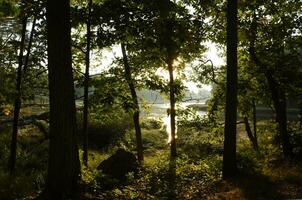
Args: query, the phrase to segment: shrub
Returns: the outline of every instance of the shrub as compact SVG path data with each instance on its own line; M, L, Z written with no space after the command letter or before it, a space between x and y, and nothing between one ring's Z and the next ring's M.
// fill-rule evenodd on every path
M293 151L296 156L301 158L302 154L302 130L299 123L295 122L292 122L289 127L290 141L293 147Z
M163 122L159 120L153 119L146 119L142 120L141 124L141 128L144 128L149 130L150 129L160 129L162 126Z
M168 146L167 143L167 135L165 132L155 129L142 129L142 138L143 146L145 151L155 152L156 150L160 150L164 149ZM123 143L128 149L132 150L136 148L136 144L135 131L132 129L127 131L124 138Z
M109 112L111 113L104 113L100 114L96 113L91 113L89 117L88 136L90 146L106 151L115 145L119 144L128 129L132 128L133 124L132 120L129 120L130 115L122 111L117 113ZM78 124L82 124L80 120Z

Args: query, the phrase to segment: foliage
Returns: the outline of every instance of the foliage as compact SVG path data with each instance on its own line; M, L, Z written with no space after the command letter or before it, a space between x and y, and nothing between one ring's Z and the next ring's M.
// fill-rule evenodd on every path
M223 137L223 129L215 128L217 129L207 130L206 128L203 130L199 130L198 128L194 127L181 127L178 132L178 145L180 149L181 154L185 155L193 162L197 160L202 159L209 156L209 157L213 156L222 155L223 150L222 148L223 140L222 135Z
M129 113L127 113L122 109L120 108L106 107L102 109L100 106L96 108L91 108L89 116L88 134L89 144L92 148L95 148L99 150L108 151L116 146L121 145L121 142L125 136L126 132L133 127L133 121L128 119L131 117ZM80 130L82 129L81 124L82 117L81 113L78 113L78 119L79 125L78 129Z
M141 126L141 127L149 130L152 129L160 129L162 126L162 122L158 120L154 119L144 119L143 121L142 119Z
M296 122L293 122L289 124L289 131L291 138L291 143L293 146L293 150L296 156L301 158L302 152L302 133L301 124L300 124Z
M188 107L184 109L182 108L178 108L177 119L177 125L183 127L195 127L201 130L202 129L206 126L206 122L205 116L201 116L197 114L197 109L199 108L195 109L194 107Z
M220 161L215 160L215 158L209 160L205 160L195 163L191 162L185 158L178 158L173 169L170 162L167 158L167 154L165 152L164 154L160 154L154 158L153 162L146 166L136 177L129 173L127 182L123 183L119 183L105 176L100 172L96 174L96 180L98 180L95 186L99 190L103 190L103 192L99 195L106 199L165 199L174 196L174 198L181 199L185 197L190 197L191 199L200 198L211 192L210 186L215 183L220 176L219 170L217 171L212 171L213 168L219 168ZM186 187L182 186L186 185Z
M13 0L1 0L0 3L0 18L14 15L15 13L16 15L17 9L16 4L16 0L12 1Z
M8 127L4 129L0 130L1 135L0 140L1 150L0 155L0 199L17 199L32 196L32 197L36 196L40 192L41 192L45 184L46 170L48 155L47 157L48 142L45 141L42 133L37 129L32 126L27 126L27 127L20 129L20 139L18 143L17 156L17 169L15 173L15 177L13 179L9 174L7 168L7 163L9 152L10 137L11 129Z
M143 146L147 155L150 154L152 155L155 151L159 151L167 148L168 146L166 142L167 140L167 135L164 131L157 129L146 129L142 127L142 140ZM128 130L130 131L127 131L123 140L123 144L128 148L131 150L135 149L136 143L135 136L135 132L132 130Z
M28 68L27 73L23 74L22 89L22 100L34 100L36 96L47 94L44 89L47 89L47 77L45 71L46 46L45 31L45 11L43 5L44 0L38 0L36 1L9 1L10 4L18 11L14 15L1 18L0 23L1 30L0 33L1 37L0 41L1 43L0 47L1 51L0 56L0 64L1 62L0 74L1 78L0 83L0 104L11 104L15 98L16 92L14 88L16 88L15 84L16 74L16 66L18 62L18 52L20 44L21 26L20 18L25 14L27 18L27 24L29 25L33 22L34 18L37 20L34 30L34 37L28 58L27 67ZM24 61L27 56L28 51L30 30L27 30L25 41ZM0 2L1 3L9 3L5 0Z

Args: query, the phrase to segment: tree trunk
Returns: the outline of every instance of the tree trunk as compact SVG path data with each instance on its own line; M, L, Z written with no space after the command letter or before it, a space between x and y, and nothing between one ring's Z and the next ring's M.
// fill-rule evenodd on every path
M300 117L299 126L301 130L302 128L302 105L300 105Z
M287 117L286 104L286 100L285 93L276 82L273 77L269 71L268 70L265 74L267 80L269 85L270 90L272 97L273 104L275 109L276 117L276 121L278 125L278 132L281 138L282 147L283 153L285 157L293 157L293 150L289 140L289 135L287 129Z
M24 61L24 66L23 71L25 75L26 72L28 67L28 63L30 55L32 44L34 34L36 23L36 16L34 16L34 19L33 19L31 31L28 45L27 49L27 53Z
M21 105L21 90L22 76L23 58L23 54L25 43L25 37L26 31L27 19L26 17L22 17L22 29L20 45L20 50L18 58L18 65L16 81L16 96L14 104L14 114L12 132L12 136L10 149L9 166L10 175L13 175L15 170L16 160L17 139L19 117Z
M171 60L168 61L169 80L169 84L170 90L169 88L170 100L170 112L171 118L170 116L171 122L171 142L170 144L171 158L175 158L177 156L176 147L176 122L175 118L176 114L175 107L175 88L174 84L173 67L173 61Z
M254 149L254 150L258 151L258 145L257 138L255 138L250 127L249 121L247 116L244 116L244 122L246 131L251 143L252 143L252 145Z
M285 157L292 157L293 155L293 150L289 140L289 135L287 131L287 121L286 102L285 91L282 91L282 88L274 78L273 76L273 72L266 68L266 64L264 63L257 57L255 47L256 35L257 31L256 20L258 20L254 17L250 31L252 34L252 36L249 49L250 55L253 60L258 66L262 68L261 71L265 76L268 82L268 84L272 99L276 114L276 121L278 124L278 131L281 137L282 141L281 140L282 144L283 153Z
M77 188L78 182L80 178L80 167L77 142L76 125L76 113L74 97L74 88L71 57L71 42L70 9L69 0L47 0L47 26L48 58L48 66L50 115L50 131L48 170L46 186L46 195L48 199L66 199L73 195Z
M128 84L131 94L132 101L134 105L133 121L134 123L136 136L137 150L137 154L139 163L142 164L144 159L143 154L143 149L141 131L139 119L139 107L138 100L133 81L129 64L126 50L125 46L126 45L122 43L121 46L121 48L123 56L124 69L126 80Z
M282 145L283 151L285 156L289 157L293 157L293 150L289 140L289 136L287 128L287 111L286 106L287 108L286 102L286 98L284 93L282 92L279 102L276 107L276 119L278 124L279 132L280 135L282 139Z
M83 162L86 167L88 166L88 107L89 101L88 97L89 89L89 76L90 60L90 56L91 36L91 14L92 0L89 0L88 6L88 10L87 27L87 45L85 62L86 62L85 76L84 83L84 87L83 112Z
M257 123L256 108L256 103L254 99L253 101L253 122L254 136L255 140L257 143L257 149L259 149L257 135Z
M224 140L223 166L223 170L222 171L224 179L230 178L234 176L237 172L236 159L236 132L237 110L237 64L238 66L237 57L237 0L228 0L227 5L227 71L226 94L225 121Z

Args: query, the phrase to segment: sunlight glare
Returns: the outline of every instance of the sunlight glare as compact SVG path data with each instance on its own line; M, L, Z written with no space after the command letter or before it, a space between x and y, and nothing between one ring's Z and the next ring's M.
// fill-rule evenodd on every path
M172 132L171 127L171 118L169 114L168 116L167 116L162 119L163 123L163 127L164 126L166 127L166 131L168 135L167 145L168 144L170 144L172 139L171 130ZM177 138L177 121L175 116L175 139Z

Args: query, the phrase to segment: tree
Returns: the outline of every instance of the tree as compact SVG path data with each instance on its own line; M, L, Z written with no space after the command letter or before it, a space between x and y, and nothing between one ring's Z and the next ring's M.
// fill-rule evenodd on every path
M133 80L130 66L129 65L129 64L126 50L124 42L123 44L122 42L121 47L123 58L124 68L124 72L127 84L128 84L131 95L131 96L133 103L133 116L132 114L135 130L136 136L137 150L138 160L140 164L142 164L144 159L143 154L143 148L141 132L139 117L139 111L140 113L139 107L137 94L135 90L134 80Z
M140 18L137 15L138 8L136 2L129 2L117 0L110 0L108 1L104 1L100 8L98 8L96 12L101 20L101 30L99 30L98 39L100 47L108 46L120 43L122 54L122 62L124 78L126 83L128 87L128 93L130 93L131 100L125 103L127 104L126 109L131 112L135 129L136 141L137 157L140 164L144 163L143 162L143 148L141 132L139 115L140 111L136 89L137 87L134 73L135 67L138 68L141 66L131 66L129 59L127 48L130 43L134 43L137 41L137 37L133 34L134 30L138 28L133 25L140 25L136 21ZM114 27L114 29L108 28L110 27Z
M21 106L22 96L24 83L23 78L24 80L29 65L29 61L30 55L32 48L33 38L36 26L36 17L34 11L33 18L32 26L27 47L26 46L26 29L28 18L30 18L30 11L33 10L33 7L28 5L26 2L21 2L21 17L22 31L20 45L20 49L18 59L18 64L16 80L16 96L14 102L14 112L13 125L11 145L9 161L9 168L11 176L14 173L16 161L17 142L18 126L20 112ZM23 55L26 47L26 52L27 52L25 56Z
M224 179L230 178L235 175L237 170L236 159L236 134L237 112L237 0L228 0L227 5L227 69L226 92L226 97L225 118L224 141L223 166L223 171L222 171Z
M73 76L71 62L71 43L70 8L69 0L47 0L47 29L48 59L49 81L50 120L50 133L49 152L48 171L46 187L46 194L48 199L65 199L71 196L76 189L80 176L80 167L77 142L76 123Z
M20 52L18 58L18 65L16 83L16 89L17 93L14 104L14 112L13 127L11 145L10 155L9 162L9 166L10 174L12 175L14 171L15 167L16 157L17 141L18 123L20 111L21 103L21 87L22 75L24 46L25 44L25 38L27 21L27 17L23 16L22 19L22 31L20 45Z
M171 77L170 82L167 87L160 86L169 93L172 99L170 113L172 117L171 123L174 130L172 134L175 136L175 109L176 97L179 80L174 80L173 74L175 61L180 61L182 65L195 57L199 56L203 49L200 42L203 37L203 31L204 23L195 16L190 15L188 9L181 3L177 4L170 1L160 1L152 2L138 1L132 2L120 0L108 0L99 5L94 5L93 22L99 25L98 36L98 40L99 47L110 46L114 44L122 44L124 50L122 61L125 77L125 81L128 86L131 99L130 107L134 114L133 119L137 137L137 148L139 153L141 144L139 123L137 115L139 111L138 101L135 89L139 88L142 85L147 86L150 82L154 87L154 80L150 80L150 74L153 78L156 70L160 67L169 70ZM176 146L173 139L171 146L172 155L176 155ZM179 72L181 67L177 65ZM139 154L138 158L143 158Z
M88 101L89 95L88 97L89 89L89 81L90 77L89 76L90 60L90 56L91 36L91 20L92 0L89 0L87 10L88 8L87 24L86 22L87 29L86 40L87 44L85 55L85 65L86 63L84 82L84 90L83 109L83 158L83 162L85 166L88 166L88 109L89 99Z
M5 17L15 14L17 11L16 0L6 1L8 0L0 0L0 17Z
M181 71L181 66L184 66L184 63L189 63L194 59L201 56L201 55L204 50L204 46L200 44L205 38L205 33L206 27L203 20L203 16L199 16L197 10L194 14L190 14L187 5L180 2L176 3L168 0L164 1L157 1L155 5L149 5L157 16L154 17L153 28L155 30L154 39L159 55L156 57L163 61L161 64L169 73L168 93L169 93L170 106L171 132L170 152L171 158L175 158L177 154L176 149L176 119L175 121L176 111L175 107L177 100L179 82L174 76L175 70ZM196 6L196 10L205 8L203 4ZM148 51L153 53L152 49Z
M264 87L270 95L270 101L267 103L274 108L279 140L285 157L293 157L293 150L290 141L290 136L288 132L287 115L287 101L290 96L297 98L296 92L298 87L301 74L301 32L299 33L301 25L300 14L301 16L300 8L302 3L298 1L276 1L272 7L264 2L247 3L242 9L250 8L248 12L244 12L244 19L242 25L243 32L246 37L246 42L243 43L243 47L249 52L251 61L255 66L253 71L257 73L259 78L259 82L264 83Z
M254 136L255 134L255 104L261 103L266 105L274 110L277 124L277 138L282 147L284 155L287 157L291 154L291 147L289 135L287 129L286 104L289 97L293 98L297 100L299 98L298 91L301 73L301 33L300 29L301 25L301 8L301 2L289 0L287 1L277 1L272 5L271 3L262 1L243 1L239 3L239 18L240 22L238 26L239 39L238 48L240 54L246 61L239 66L244 70L239 73L241 78L246 79L248 85L242 81L242 88L239 84L239 90L243 90L248 89L246 97L242 96L242 91L239 92L239 105L238 109L243 116L253 115L254 120ZM220 27L224 27L224 22L223 15L219 15L224 7L223 1L218 0L212 12L212 17L214 22L212 30L213 40L221 44L224 39L225 31Z

